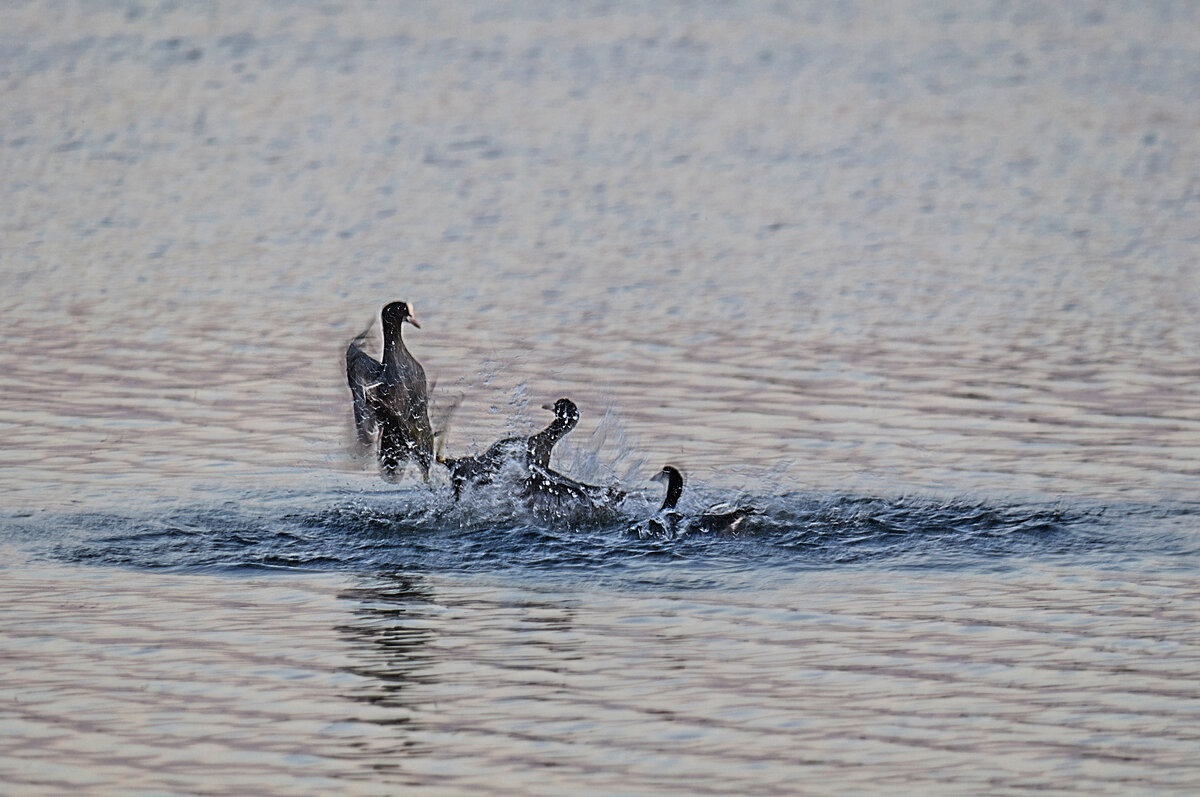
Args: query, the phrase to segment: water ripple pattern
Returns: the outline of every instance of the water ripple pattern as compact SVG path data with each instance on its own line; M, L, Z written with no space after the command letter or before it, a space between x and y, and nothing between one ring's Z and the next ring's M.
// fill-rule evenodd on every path
M1200 656L1193 607L1200 598L1191 575L1092 576L1048 564L1014 573L891 573L868 584L835 570L776 587L659 589L652 594L437 574L378 574L331 583L324 578L111 577L104 569L74 570L70 582L34 567L0 580L2 606L22 601L20 620L0 609L6 639L40 666L0 679L3 697L0 773L14 793L201 791L215 793L465 793L482 790L551 795L566 785L592 793L714 793L794 794L798 783L815 792L874 791L883 772L910 789L952 793L1039 789L1078 793L1193 792L1200 780L1194 754L1200 717L1194 675Z
M382 569L455 572L580 571L597 578L649 578L670 561L689 561L702 568L794 571L855 565L971 570L1064 558L1101 567L1127 556L1180 558L1179 568L1195 564L1195 507L1014 505L899 497L891 499L828 495L743 496L760 510L735 535L693 532L668 539L638 534L640 523L654 508L634 497L613 511L544 515L519 503L468 499L458 503L446 492L388 489L375 492L318 496L276 495L253 506L249 501L218 507L178 507L141 517L106 513L26 514L0 519L0 538L51 559L72 563L170 570L234 572L259 568L369 572Z
M1200 793L1200 514L1200 279L1200 4L1170 0L946 0L643 3L436 2L228 3L29 1L3 4L0 52L0 788L6 794L489 794ZM569 396L582 414L551 463L572 478L628 491L622 504L599 512L536 513L500 494L454 501L442 473L389 486L353 448L344 348L392 299L411 302L423 327L405 332L429 379L433 420L451 457L545 426L544 404ZM646 480L669 463L685 472L684 512L731 500L761 509L738 536L642 537L632 531L663 499Z

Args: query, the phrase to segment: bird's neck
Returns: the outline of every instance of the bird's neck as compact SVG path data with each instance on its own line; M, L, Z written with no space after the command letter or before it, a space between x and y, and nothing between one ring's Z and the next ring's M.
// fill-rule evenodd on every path
M410 357L402 339L401 329L398 324L393 330L385 331L384 340L383 363L386 368L395 369L399 367L401 363Z
M550 423L544 431L538 434L552 442L556 442L574 427L575 423L573 419L560 418L556 416L555 420Z
M682 492L682 479L678 476L672 474L669 478L666 495L662 505L660 511L674 510Z
M558 440L573 428L574 421L556 417L545 429L532 436L529 441L528 452L535 462L547 467L551 450Z

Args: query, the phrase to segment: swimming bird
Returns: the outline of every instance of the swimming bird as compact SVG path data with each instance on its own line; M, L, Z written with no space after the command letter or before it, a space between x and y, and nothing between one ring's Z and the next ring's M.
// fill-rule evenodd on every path
M621 502L626 494L615 487L591 485L570 478L552 469L549 465L551 450L558 437L540 439L536 436L529 438L527 472L522 487L522 493L533 508L558 508L568 503L593 509ZM554 406L556 413L563 412L569 413L571 417L569 429L574 427L578 420L578 412L573 403L561 398Z
M580 416L577 406L568 398L560 398L552 405L546 404L542 408L554 411L555 419L545 430L527 438L527 452L529 464L548 469L553 447L559 440L573 429L578 423Z
M526 472L535 467L548 468L553 446L577 425L580 415L577 407L569 398L560 398L553 405L547 404L541 408L554 411L555 418L544 430L528 437L514 437L504 438L494 443L483 453L473 457L451 458L438 460L450 471L450 476L456 499L460 497L462 489L466 484L477 485L489 484L508 462L517 462Z
M667 481L667 489L662 505L656 514L645 522L645 527L649 533L658 536L674 536L686 531L703 533L736 534L749 516L762 513L755 508L746 506L736 507L726 503L711 506L698 516L688 518L676 508L683 490L684 480L679 470L669 464L650 480L657 482Z
M406 321L419 329L420 325L407 302L396 301L386 305L381 312L384 347L382 362L376 360L361 348L367 329L351 341L346 352L346 374L352 398L358 440L364 447L376 447L382 476L389 481L396 481L406 461L416 462L426 480L433 455L433 435L428 413L427 383L423 368L406 347L401 334L402 324Z
M531 465L523 484L522 493L532 507L541 509L560 508L566 505L573 505L578 508L597 509L619 503L627 494L616 487L591 485L570 478L546 466Z

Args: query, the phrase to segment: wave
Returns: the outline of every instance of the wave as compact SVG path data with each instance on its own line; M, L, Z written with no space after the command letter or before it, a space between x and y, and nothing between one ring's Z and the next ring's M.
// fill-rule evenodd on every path
M1179 535L1162 533L1167 520L1193 516L1194 507L1144 508L897 497L792 493L737 496L760 510L735 537L694 533L675 539L641 538L634 529L655 507L637 495L601 512L534 512L518 503L478 494L462 502L419 487L316 495L259 494L213 506L194 505L134 513L33 514L0 519L0 539L20 544L42 557L70 563L176 570L301 570L481 572L518 569L605 573L631 572L664 562L683 561L728 568L776 567L810 569L864 565L943 568L1003 566L1017 558L1085 557L1113 561L1147 547L1178 548ZM1138 528L1157 528L1158 536L1137 533Z

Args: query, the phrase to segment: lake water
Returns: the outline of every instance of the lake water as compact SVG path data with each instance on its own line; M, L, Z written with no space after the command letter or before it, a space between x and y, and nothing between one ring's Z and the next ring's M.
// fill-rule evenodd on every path
M6 794L640 794L948 793L1196 793L1200 788L1200 360L1200 6L1173 2L935 2L748 4L178 4L164 3L9 3L0 26L0 330L0 781ZM443 476L385 484L355 451L342 360L346 344L392 299L411 301L422 324L405 338L435 384L433 416L454 456L545 425L544 402L573 397L583 420L554 452L560 470L632 493L614 514L547 518L486 495L455 503ZM628 527L656 510L663 489L647 480L667 462L686 471L685 510L738 500L763 510L742 536L639 539Z

